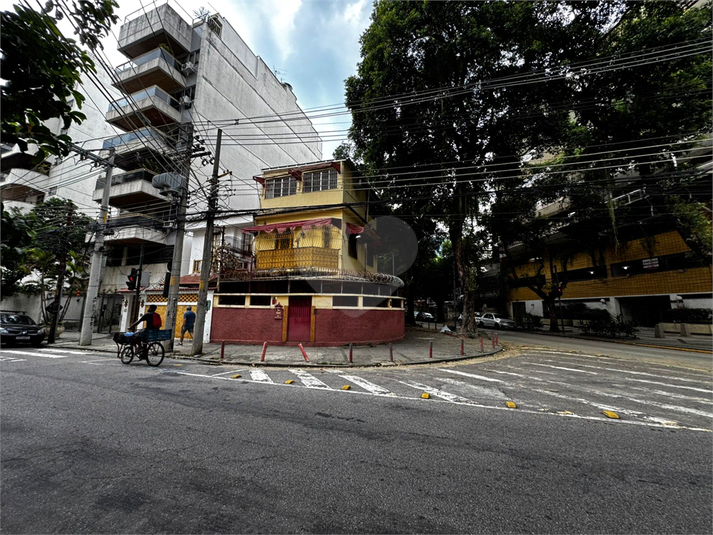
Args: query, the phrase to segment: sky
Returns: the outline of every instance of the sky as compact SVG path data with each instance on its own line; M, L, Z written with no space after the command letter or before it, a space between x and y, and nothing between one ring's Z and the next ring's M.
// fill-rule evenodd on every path
M368 26L373 8L372 0L200 0L191 2L184 0L169 2L189 23L201 6L213 14L218 13L225 17L255 54L261 57L281 81L289 83L301 108L309 113L311 109L344 104L344 80L354 74L360 59L359 38ZM121 24L127 16L143 8L149 10L154 6L163 4L166 0L117 0L119 21L112 29L113 34L104 40L105 52L114 68L128 60L116 50L116 38ZM350 116L345 114L323 119L314 119L314 125L324 139L323 159L331 159L333 150L346 138L346 131L350 125ZM0 0L0 10L10 9L15 0ZM28 0L29 5L37 7L37 0ZM65 33L71 38L71 29Z

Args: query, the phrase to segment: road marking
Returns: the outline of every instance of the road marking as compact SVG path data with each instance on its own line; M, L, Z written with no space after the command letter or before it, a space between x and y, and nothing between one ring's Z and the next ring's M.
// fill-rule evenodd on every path
M591 368L619 373L645 376L663 378L670 378L670 375L663 374L663 373L670 370L663 370L662 369L662 374L655 374L647 372L643 372L623 369L606 367L582 364L578 362L576 364L582 367ZM692 379L682 378L677 374L675 378L676 380L684 382L701 382L697 379Z
M435 378L449 384L474 390L477 395L493 397L493 398L502 399L508 397L497 388L493 386L474 385L470 383L449 378Z
M670 387L673 388L686 389L701 392L708 393L712 393L712 389L703 389L699 388L680 385L674 385L674 384L651 381L640 379L628 378L624 378L628 381L631 381L657 385Z
M5 362L22 362L28 360L26 359L12 358L10 357L0 356L0 361Z
M415 389L417 389L450 402L455 402L467 404L471 404L472 400L444 391L421 384L408 381L397 381L400 383Z
M234 370L213 374L213 376L229 375L232 374L242 371L242 367L241 369Z
M75 351L64 349L57 349L44 347L42 348L38 348L38 351L44 352L68 354L82 355L86 355L86 352L82 351Z
M352 382L364 389L374 394L379 395L385 395L394 396L391 392L385 388L370 382L360 377L351 375L339 375L348 381Z
M589 371L576 369L572 368L563 367L538 363L528 363L535 366L538 366L545 367L575 372L589 374L598 375L598 373Z
M70 355L41 354L43 353L24 351L13 350L11 351L7 351L6 354L26 355L45 358L50 358L57 359L62 358L66 358Z
M250 370L251 379L256 382L267 383L272 383L272 380L265 371L261 370Z
M308 373L301 369L290 369L289 371L298 376L303 383L306 387L311 388L331 390L329 386L309 373Z
M441 370L446 372L460 375L486 381L491 382L503 383L503 381L499 379L491 378L485 376L454 370L446 369Z

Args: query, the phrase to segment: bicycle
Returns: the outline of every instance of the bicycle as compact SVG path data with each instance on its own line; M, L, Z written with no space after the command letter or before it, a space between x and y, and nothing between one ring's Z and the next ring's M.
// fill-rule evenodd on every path
M117 345L117 356L123 364L130 364L135 357L138 360L145 360L149 366L155 367L160 365L166 353L161 341L170 339L173 330L166 330L150 329L137 333L127 332L114 334L114 340Z

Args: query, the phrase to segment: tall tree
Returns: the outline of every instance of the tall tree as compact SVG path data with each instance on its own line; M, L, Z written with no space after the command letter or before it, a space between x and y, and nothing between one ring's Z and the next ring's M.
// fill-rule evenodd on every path
M96 72L94 62L82 46L94 51L102 46L100 41L119 18L113 13L118 4L113 0L79 0L71 4L49 0L38 12L23 4L16 5L10 10L0 13L2 33L0 69L5 83L1 88L2 126L2 143L18 144L24 153L32 142L39 147L34 163L39 163L48 155L67 155L71 138L64 134L56 135L44 124L50 119L59 118L65 130L73 123L79 124L87 117L73 108L73 100L80 109L85 98L77 89L82 75ZM62 19L69 19L80 42L64 36L56 24Z
M586 52L580 44L596 36L622 6L620 1L584 5L578 2L429 2L397 2L382 0L376 2L371 25L361 38L361 60L357 74L346 81L347 104L354 115L350 136L356 151L363 159L374 186L384 198L396 201L402 209L440 219L448 229L467 317L473 317L475 271L462 250L465 221L478 215L482 203L488 202L492 186L505 180L528 150L542 152L559 144L568 122L568 85L560 66Z

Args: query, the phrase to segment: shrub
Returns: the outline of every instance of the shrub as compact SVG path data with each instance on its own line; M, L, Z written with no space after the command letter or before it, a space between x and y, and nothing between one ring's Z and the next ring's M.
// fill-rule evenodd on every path
M638 330L635 322L628 320L624 320L622 315L618 315L615 319L606 310L591 310L597 313L590 319L583 321L582 326L583 333L587 335L629 338L636 338L636 334Z
M664 322L700 324L711 324L712 309L708 308L675 308L664 311Z
M542 329L542 318L538 316L527 313L521 317L516 319L516 325L518 329L529 330L537 330Z

